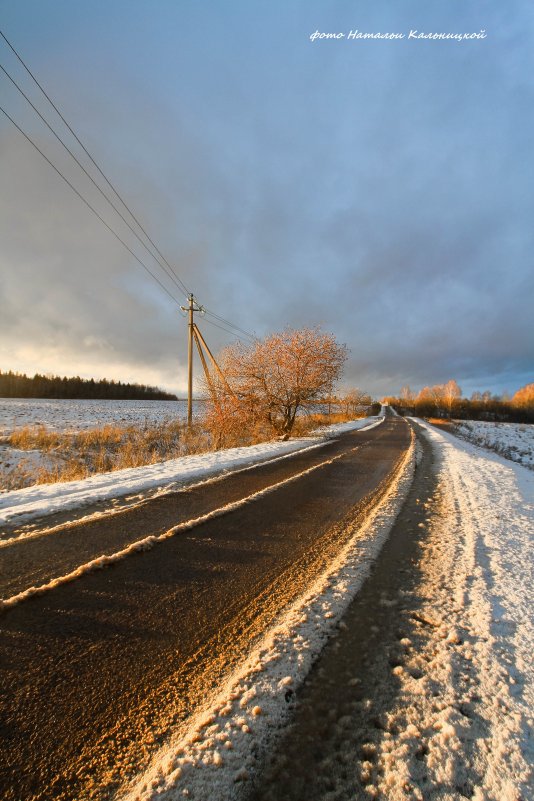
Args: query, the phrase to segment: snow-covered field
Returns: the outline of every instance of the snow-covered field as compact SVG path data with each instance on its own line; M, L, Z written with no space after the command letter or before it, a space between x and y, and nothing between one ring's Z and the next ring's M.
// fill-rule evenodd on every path
M0 399L0 492L28 487L44 481L57 480L55 476L61 475L61 480L75 477L73 473L86 471L90 474L99 471L94 462L104 454L107 469L112 469L109 464L126 467L122 459L128 461L132 448L132 437L139 436L141 453L145 454L147 464L155 459L152 449L142 440L154 435L153 428L185 421L187 416L187 401L136 401L44 399ZM84 452L84 445L66 441L61 445L42 445L43 440L52 441L48 434L72 435L77 433L103 430L108 425L124 432L124 440L120 448L106 445L106 432L102 431L100 454L96 444L98 439L94 438L88 454ZM10 434L26 428L30 429L24 442L32 441L39 447L40 427L43 427L41 442L43 450L31 449L27 445L7 441ZM193 404L194 420L200 420L205 408L205 401L195 400ZM177 457L182 454L175 444L173 456ZM140 449L134 446L135 457Z
M0 445L0 472L4 471L7 472L19 467L34 475L42 468L52 469L58 461L56 454L47 454L35 449L24 450L3 445Z
M34 399L36 398L20 399L0 398L0 436L4 436L15 430L28 426L42 425L51 431L64 432L71 432L89 429L109 424L122 426L157 423L178 419L185 420L187 415L187 401L106 400ZM193 400L193 415L201 414L205 403L201 400ZM326 407L317 407L317 412L326 411Z
M455 424L455 434L475 444L493 451L511 460L529 467L534 468L534 425L530 424L498 423L473 421L460 421Z
M29 399L16 399L0 398L0 435L7 435L12 431L26 426L43 425L50 430L59 432L78 431L108 424L123 426L134 424L155 423L178 418L185 419L187 414L187 401L102 400ZM195 402L194 412L202 408L202 402Z
M106 500L126 496L134 496L133 500L139 500L147 490L165 492L195 481L269 459L283 456L304 448L319 447L329 437L351 430L355 430L379 424L384 417L371 417L318 429L314 436L284 442L278 440L256 445L186 456L136 468L130 468L96 475L81 480L50 484L40 484L18 490L0 492L0 525L26 522L34 518L65 510L78 508Z

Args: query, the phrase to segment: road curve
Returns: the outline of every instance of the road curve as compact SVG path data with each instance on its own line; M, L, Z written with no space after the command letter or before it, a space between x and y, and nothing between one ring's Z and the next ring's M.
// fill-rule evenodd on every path
M90 573L5 611L0 620L2 664L0 672L0 732L2 739L0 770L0 796L7 801L108 799L118 786L144 766L174 726L183 725L198 704L240 660L277 614L322 572L347 539L347 522L364 518L368 509L383 492L410 442L410 429L404 420L389 415L381 426L344 435L320 449L235 475L185 494L155 499L136 510L97 521L97 533L85 524L68 528L68 534L30 540L20 566L46 564L45 576L73 560L82 563L84 542L118 543L165 530L179 522L276 484L277 488L232 511L158 543L151 551L133 554L100 572ZM295 481L279 483L295 473L305 473ZM66 561L58 565L54 560L63 549ZM6 575L16 579L14 563Z

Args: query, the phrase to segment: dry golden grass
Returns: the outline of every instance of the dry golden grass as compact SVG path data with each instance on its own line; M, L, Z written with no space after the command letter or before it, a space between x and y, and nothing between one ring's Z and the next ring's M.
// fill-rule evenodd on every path
M181 420L160 423L121 427L109 425L74 433L63 433L51 431L42 425L25 427L14 432L3 440L4 445L23 451L37 451L46 456L43 465L36 468L30 460L23 459L12 469L4 467L0 470L0 490L16 489L33 484L69 481L100 473L151 464L164 460L209 450L210 440L197 424L190 431Z
M190 430L185 423L179 420L138 426L131 425L124 427L108 424L100 427L73 433L54 432L42 425L25 427L15 431L3 440L3 444L22 451L37 451L46 457L41 466L36 467L30 458L21 460L13 467L0 466L0 490L18 489L36 484L62 482L85 478L92 475L127 468L142 466L186 455L210 451L216 449L216 441L200 420ZM316 414L303 415L296 420L292 436L297 437L305 436L319 426L348 421L356 417L336 412L332 415ZM256 444L273 439L272 429L264 425L258 425L252 430L240 430L225 436L224 447L228 448Z
M427 418L428 422L437 427L447 431L453 431L455 427L455 422L451 420L440 418L430 417Z
M304 436L308 435L315 429L324 426L347 422L353 420L366 416L363 414L350 414L342 412L336 412L331 414L323 413L314 413L296 418L292 436Z
M49 430L43 425L37 425L33 426L26 426L15 431L7 437L6 441L11 447L23 450L38 450L48 452L60 446L61 438L65 436Z

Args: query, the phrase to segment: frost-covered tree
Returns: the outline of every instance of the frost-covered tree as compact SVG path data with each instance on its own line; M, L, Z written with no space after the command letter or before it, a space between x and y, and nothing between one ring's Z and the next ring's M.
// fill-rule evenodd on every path
M273 431L287 438L291 434L298 411L330 394L335 383L340 378L347 355L346 346L338 343L333 335L316 328L288 329L248 345L240 342L230 345L219 355L219 363L228 384L219 382L208 406L208 416L225 430L231 425L234 430L240 427L249 429L265 424Z
M452 410L455 402L461 398L461 389L458 384L454 379L450 379L447 383L443 385L442 389L443 403L450 419L452 414Z
M369 394L357 388L354 388L347 391L340 399L341 406L343 407L346 414L356 414L362 407L366 407L371 404L372 400Z
M408 405L413 403L415 399L416 395L409 385L404 385L401 389L400 397Z

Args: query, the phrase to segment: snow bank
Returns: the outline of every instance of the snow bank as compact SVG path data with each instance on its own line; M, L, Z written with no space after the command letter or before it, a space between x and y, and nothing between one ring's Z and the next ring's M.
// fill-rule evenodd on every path
M81 480L51 484L45 484L0 493L0 525L26 522L34 518L73 508L78 508L112 498L135 495L151 490L165 490L176 489L176 485L188 484L198 479L229 471L314 447L320 447L330 437L349 431L377 426L383 418L370 417L329 427L316 436L284 442L278 440L251 446L187 456L136 468L130 468L97 475Z
M533 798L534 665L531 658L534 647L534 562L531 554L534 537L534 474L420 422L440 459L438 516L432 518L421 561L422 583L416 590L423 603L415 619L420 628L417 649L408 638L400 641L406 653L401 665L392 668L399 685L397 706L390 711L364 782L369 796L398 801L405 798L430 799L471 797L477 801L515 801Z
M475 444L496 452L509 459L534 469L534 425L525 424L499 423L471 421L462 421L455 424L455 433L461 437Z
M186 731L182 731L157 756L150 769L125 792L121 801L166 801L186 797L192 801L205 801L209 798L231 800L243 797L247 781L288 715L288 703L326 641L340 623L343 613L362 584L388 535L411 483L415 451L413 443L398 468L396 476L379 505L373 511L363 526L354 528L353 537L327 572L318 579L306 595L293 604L260 643L247 661L190 721Z

